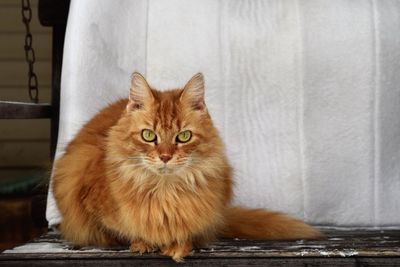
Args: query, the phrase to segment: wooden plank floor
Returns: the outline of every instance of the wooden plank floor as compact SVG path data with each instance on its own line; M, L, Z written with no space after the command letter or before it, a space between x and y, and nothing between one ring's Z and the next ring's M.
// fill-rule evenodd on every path
M243 266L247 265L258 266L400 266L400 230L356 230L346 231L342 230L322 229L327 236L326 240L310 241L303 240L288 242L238 240L222 240L213 244L206 248L196 249L191 256L186 258L185 265L192 266ZM156 253L141 255L133 254L125 247L118 247L103 249L91 247L75 247L71 244L60 239L58 234L51 232L25 245L0 253L0 266L91 266L95 265L102 266L170 266L177 265L170 258L161 256Z

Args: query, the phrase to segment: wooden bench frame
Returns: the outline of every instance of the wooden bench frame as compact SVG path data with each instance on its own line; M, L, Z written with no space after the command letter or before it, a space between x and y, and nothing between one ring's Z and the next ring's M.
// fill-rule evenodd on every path
M196 250L193 255L187 258L186 263L192 266L221 266L242 266L246 265L263 266L400 266L400 230L381 230L369 231L353 230L349 231L341 230L323 229L328 239L317 241L306 241L302 240L290 242L258 241L240 240L223 240L210 245L210 247ZM129 266L134 265L157 266L165 266L176 265L171 259L154 254L140 255L131 254L126 248L112 248L100 250L99 248L78 248L60 239L59 235L53 232L49 233L23 246L0 254L0 266L90 266L94 264L101 266ZM61 70L62 63L64 40L70 0L39 0L39 18L42 25L53 27L52 78L52 98L51 105L47 104L38 105L23 103L0 103L0 114L3 114L1 118L51 118L51 157L54 156L57 142L59 114ZM42 196L35 215L43 225L46 196ZM34 251L33 247L48 246L49 244L53 247L45 250Z
M249 265L256 266L352 266L356 267L365 266L400 266L400 230L376 230L372 231L352 230L335 230L326 228L321 230L328 236L325 240L309 241L302 240L294 241L257 241L233 239L218 241L204 248L196 249L192 255L186 258L186 263L191 266L245 266ZM158 266L168 266L177 265L168 257L163 257L156 253L140 255L131 253L127 247L116 247L103 249L91 247L77 247L60 239L58 234L51 232L27 244L8 251L0 255L0 266L74 266Z

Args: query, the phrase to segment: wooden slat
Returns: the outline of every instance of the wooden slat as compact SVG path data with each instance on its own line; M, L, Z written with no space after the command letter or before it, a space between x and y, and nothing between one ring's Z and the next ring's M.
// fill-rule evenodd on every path
M45 141L50 139L50 120L46 119L33 120L31 119L19 119L17 120L2 120L0 123L0 142L20 141L23 142L30 141L28 140L35 141L39 140L41 141Z
M23 87L7 88L0 88L0 101L5 101L26 102L31 102L28 92L27 85ZM47 87L40 86L39 91L39 102L43 103L47 103L51 102L51 88Z
M313 259L309 258L194 258L186 261L186 264L178 264L164 258L150 259L112 259L105 257L100 257L97 259L69 259L68 261L56 259L44 259L38 260L26 259L8 260L0 261L0 266L15 267L13 266L28 267L61 266L79 266L81 267L102 266L167 266L242 266L287 267L295 266L298 267L304 267L308 266L317 267L317 266L330 267L398 267L398 258L352 258L348 259L332 258L317 258Z
M0 64L0 87L5 88L11 85L13 87L17 86L22 87L27 86L28 72L28 67L26 63L22 61L16 62L11 61L7 62L2 61ZM34 66L34 70L38 77L39 82L39 86L43 86L47 87L50 85L51 77L51 62L47 61L37 61Z
M0 0L0 7L20 7L21 5L21 1L15 0ZM30 0L32 8L33 7L37 7L38 3L38 0Z
M376 231L348 231L326 230L327 239L315 241L266 241L234 240L222 240L214 243L207 247L196 249L192 255L186 258L186 263L190 266L245 266L249 265L256 266L395 266L399 263L400 251L400 230ZM24 266L50 266L50 264L58 264L58 266L70 266L74 265L87 266L94 264L101 266L131 266L135 265L148 266L171 266L176 264L169 258L161 256L157 253L153 253L141 255L133 254L125 247L117 247L105 249L90 247L84 247L78 248L67 242L60 240L58 235L51 233L33 242L6 252L0 255L0 265L13 264L8 266Z
M0 42L0 61L8 60L8 61L12 60L17 61L15 60L25 61L24 42L25 37L24 33L16 34L2 34L0 31L0 40L5 40ZM33 47L35 51L36 60L43 61L51 62L51 49L52 39L51 32L47 34L35 35L33 41Z
M10 102L2 101L0 104L0 119L29 119L50 118L51 116L51 104L34 104L30 103Z
M21 10L19 6L17 7L10 6L6 7L2 7L0 10L0 32L11 32L9 33L25 32L25 28L23 22L22 24L22 19ZM38 16L37 8L32 8L32 20L30 24L30 28L32 33L51 33L51 29L44 27L39 23ZM21 1L16 1L19 2Z
M34 166L41 167L48 166L49 158L49 142L44 140L43 141L37 140L31 140L33 141L4 142L0 142L0 151L2 152L0 155L0 167L16 168L21 167L28 166L32 167Z

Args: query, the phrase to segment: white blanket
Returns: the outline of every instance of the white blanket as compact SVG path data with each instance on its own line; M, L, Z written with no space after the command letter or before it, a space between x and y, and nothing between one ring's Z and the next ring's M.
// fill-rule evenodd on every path
M266 0L262 1L200 0L88 0L82 1L72 0L66 33L62 80L60 130L57 152L58 156L83 124L101 108L116 99L128 96L129 76L134 70L142 72L154 87L164 89L182 86L195 72L202 71L206 79L206 103L226 145L228 156L235 170L235 204L284 211L314 224L344 226L400 226L400 1L394 0L379 1L349 0L326 1L320 0ZM47 217L51 225L61 221L53 197L49 194Z

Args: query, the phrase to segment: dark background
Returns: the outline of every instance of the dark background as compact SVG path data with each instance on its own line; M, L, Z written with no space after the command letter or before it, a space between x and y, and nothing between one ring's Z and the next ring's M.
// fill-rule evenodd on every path
M32 199L37 191L39 185L46 185L50 163L50 119L10 119L8 120L0 120L0 251L25 242L46 231L46 227L35 225L32 214ZM21 0L0 0L0 101L30 101L27 88L28 80L28 66L25 60L24 44L25 36L25 28L22 21L21 6ZM35 51L36 59L34 70L38 77L39 83L39 103L50 102L51 92L52 28L40 25L37 12L38 0L31 0L32 13L32 19L30 26L33 37L33 47Z

